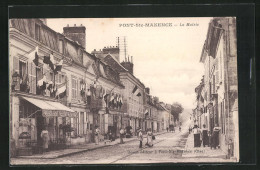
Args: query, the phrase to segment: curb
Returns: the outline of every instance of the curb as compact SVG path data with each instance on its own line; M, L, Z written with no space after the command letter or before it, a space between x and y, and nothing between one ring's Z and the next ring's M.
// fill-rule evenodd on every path
M15 158L31 159L53 159L60 158L73 155L76 154L84 152L91 151L98 149L104 148L109 146L113 146L120 145L120 143L115 143L117 144L109 145L103 145L96 147L85 149L82 150L69 153L62 154L57 156L49 157L38 157L22 156L17 157ZM137 138L133 138L133 139L123 142L126 143L136 140L138 140ZM159 134L153 135L156 136L161 135L166 133L168 132L164 132Z

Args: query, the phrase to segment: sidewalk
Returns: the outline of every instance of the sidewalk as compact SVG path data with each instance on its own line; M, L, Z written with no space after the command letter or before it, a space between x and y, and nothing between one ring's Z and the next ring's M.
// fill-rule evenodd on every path
M226 154L220 149L210 149L212 148L205 146L207 147L200 146L202 147L194 147L194 137L192 132L188 137L186 143L185 147L183 150L182 157L185 158L192 158L190 159L192 162L196 162L196 160L200 160L200 162L207 162L211 160L213 162L231 162L235 161L231 159L226 159Z
M16 157L19 158L38 159L53 159L67 156L83 152L89 151L106 147L120 144L120 139L116 139L116 140L105 144L105 142L100 142L99 145L95 145L95 143L84 144L80 145L70 146L70 148L61 150L52 151L43 153L44 154L37 154L30 156L20 156ZM135 136L131 138L124 138L124 143L130 142L135 140L138 141L138 140L136 136ZM165 131L162 132L154 133L155 136L160 135L166 133Z

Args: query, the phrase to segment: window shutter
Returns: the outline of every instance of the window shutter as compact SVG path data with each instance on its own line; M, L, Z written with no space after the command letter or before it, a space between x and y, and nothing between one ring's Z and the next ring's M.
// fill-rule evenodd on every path
M217 57L216 59L215 69L216 81L215 79L216 87L219 83L219 62Z
M14 74L16 71L19 75L19 61L18 57L14 56L13 59L13 66L14 70L12 74ZM15 90L20 90L20 77L18 77L18 81L15 86Z
M32 82L30 88L31 93L36 94L36 83L37 85L36 78L36 67L33 63L29 63L30 66L31 64L31 80Z
M81 95L80 92L81 94L80 89L80 79L77 79L77 99L81 101L82 97L81 99Z
M30 93L33 93L33 87L32 82L33 84L32 73L32 67L31 63L27 62L28 67L28 71L29 83L30 89Z
M64 75L66 86L66 95L68 98L69 94L69 90L68 92L69 86L69 82L67 77L66 74Z

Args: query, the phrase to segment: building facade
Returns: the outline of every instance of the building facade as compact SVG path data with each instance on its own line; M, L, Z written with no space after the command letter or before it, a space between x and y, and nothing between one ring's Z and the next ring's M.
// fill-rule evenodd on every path
M223 151L227 151L228 147L228 144L232 143L234 152L232 156L238 159L239 158L238 135L238 114L237 110L238 106L237 84L237 49L236 44L237 40L236 33L236 19L231 17L227 17L225 18L213 18L209 24L208 33L202 50L202 54L200 60L204 65L204 76L203 81L196 89L198 96L200 96L199 102L197 108L205 108L202 110L198 109L203 115L207 124L207 127L211 133L214 127L220 127L219 144Z
M124 98L123 93L124 86L120 83L119 74L110 67L95 56L86 52L84 48L80 43L50 29L45 23L38 19L10 19L9 35L10 55L9 54L10 70L10 120L11 138L15 143L18 153L22 154L25 149L37 152L36 147L41 145L41 131L45 128L48 130L50 138L50 149L81 143L93 142L95 128L99 127L101 131L101 136L105 136L109 129L113 130L114 135L118 136L124 105L123 102Z

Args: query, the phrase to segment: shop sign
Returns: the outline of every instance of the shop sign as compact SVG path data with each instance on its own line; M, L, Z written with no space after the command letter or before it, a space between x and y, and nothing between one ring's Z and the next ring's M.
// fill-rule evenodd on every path
M76 113L69 112L65 111L58 111L44 110L42 113L43 117L76 117Z

